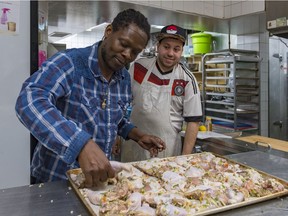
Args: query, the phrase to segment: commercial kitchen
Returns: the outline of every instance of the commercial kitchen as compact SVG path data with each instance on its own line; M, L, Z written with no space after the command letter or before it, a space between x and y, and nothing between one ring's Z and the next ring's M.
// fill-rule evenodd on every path
M1 57L0 71L1 77L0 132L1 136L0 161L2 162L0 182L0 215L91 215L71 185L69 181L54 182L41 184L30 184L30 160L36 140L17 119L15 113L15 101L24 80L32 73L37 70L40 62L58 51L69 48L88 46L102 38L104 28L118 12L129 7L140 11L147 16L151 25L151 41L141 55L154 55L155 48L152 40L162 26L173 23L186 29L189 35L183 54L183 61L197 79L203 98L203 124L207 116L212 118L213 132L200 131L193 153L211 152L277 177L288 182L287 166L288 162L288 79L287 75L288 49L288 5L286 1L249 0L229 1L173 1L6 1L0 2L1 8L5 8L5 15L2 20L11 24L9 28L1 24L0 33ZM219 212L213 215L288 215L288 199L287 195ZM208 50L198 52L197 42L193 41L192 34L211 37L205 44ZM244 72L240 76L235 68L229 68L232 62L253 73ZM237 87L227 80L240 80ZM211 76L211 72L219 74ZM234 72L229 74L222 71ZM183 128L182 135L186 132ZM8 7L13 8L9 12Z

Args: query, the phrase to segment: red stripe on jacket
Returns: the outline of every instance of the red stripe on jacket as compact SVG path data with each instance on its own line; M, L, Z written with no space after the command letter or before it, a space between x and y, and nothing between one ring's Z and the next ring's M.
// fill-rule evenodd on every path
M140 64L139 63L135 63L134 70L134 80L138 82L140 84L142 83L145 76L148 70L149 69L147 69Z
M165 85L169 85L169 83L170 79L161 79L155 75L156 74L151 73L148 79L148 81L160 86Z

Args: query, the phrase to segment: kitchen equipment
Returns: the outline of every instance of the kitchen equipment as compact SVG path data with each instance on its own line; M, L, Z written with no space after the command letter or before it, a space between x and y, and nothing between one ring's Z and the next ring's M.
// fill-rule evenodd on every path
M288 102L288 75L287 71L288 57L287 47L288 39L287 39L274 36L269 38L269 68L268 81L269 85L268 92L268 109L269 113L268 128L269 132L268 136L275 139L284 140L288 141L288 108L287 110Z
M259 67L260 58L257 51L247 50L230 49L212 53L208 53L203 56L202 61L203 74L202 77L202 84L203 105L204 115L203 120L207 116L212 118L214 129L221 127L224 129L230 129L234 131L245 131L251 133L258 133L260 128L260 94L259 78L260 74Z
M263 144L266 143L270 144L273 149L275 149L283 151L288 152L288 142L283 140L275 139L273 138L256 135L252 135L250 136L240 137L236 139L251 143L255 143L255 145L257 141L260 146L263 142Z
M192 39L194 54L204 54L210 52L211 52L212 48L212 35L206 33L202 33L203 32L199 33L195 33L191 35Z

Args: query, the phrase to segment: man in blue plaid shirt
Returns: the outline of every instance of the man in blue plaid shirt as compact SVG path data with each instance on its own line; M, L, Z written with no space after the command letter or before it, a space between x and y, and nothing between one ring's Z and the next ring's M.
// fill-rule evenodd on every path
M71 49L58 53L42 64L41 68L25 81L16 103L16 110L17 116L24 125L38 141L31 164L31 175L36 178L36 183L66 179L66 170L80 167L85 175L85 187L95 186L104 181L115 176L115 172L110 163L112 146L118 134L125 139L133 139L142 147L150 152L153 157L165 148L165 143L159 138L152 135L145 134L131 124L126 114L127 109L132 101L130 76L125 66L136 59L137 55L145 48L150 38L150 26L145 16L138 11L129 8L119 13L112 22L106 27L103 39L91 46L85 48Z

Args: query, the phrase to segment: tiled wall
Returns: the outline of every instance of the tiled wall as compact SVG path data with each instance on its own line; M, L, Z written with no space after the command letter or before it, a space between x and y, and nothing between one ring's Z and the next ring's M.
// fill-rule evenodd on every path
M253 13L265 10L265 0L210 0L212 1L204 0L180 0L168 1L164 0L158 1L150 0L146 1L140 0L126 1L128 0L122 2L128 2L151 6L171 10L175 10L182 11L190 13L199 14L219 18L230 18L239 16Z
M85 34L76 36L70 40L66 40L68 41L63 43L66 43L67 48L77 48L89 46L93 44L97 41L101 40L103 36L103 33L93 31L89 34Z
M268 32L264 33L260 33L259 50L262 60L260 64L260 73L261 71L260 78L260 87L261 91L260 96L260 103L261 111L260 109L261 129L261 135L266 136L270 135L269 134L269 124L268 126L269 120L269 114L268 110L269 106L268 99L269 94L268 96L269 88L268 90L269 82L268 84L269 70L268 60L269 56L269 36Z
M239 16L253 13L263 11L265 10L265 0L245 0L239 1L233 0L235 1L224 1L224 18L230 18Z

